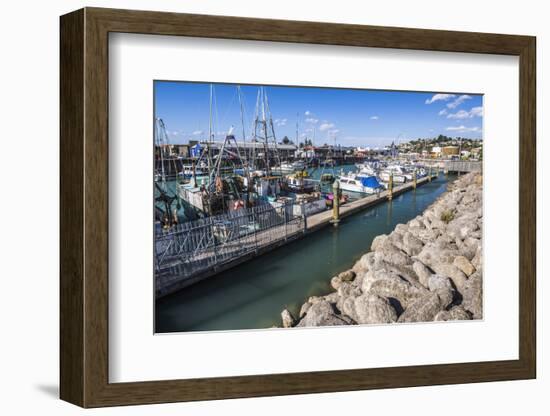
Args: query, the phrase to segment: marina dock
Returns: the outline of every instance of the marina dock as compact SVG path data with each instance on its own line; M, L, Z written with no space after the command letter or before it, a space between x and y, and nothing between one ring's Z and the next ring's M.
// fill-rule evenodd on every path
M192 227L185 224L179 229L164 235L165 240L159 239L162 256L157 255L156 297L160 298L250 260L330 225L333 218L333 211L329 210L308 216L295 214L293 210L286 206L275 208L258 207L233 216L211 218L202 220ZM415 182L407 182L393 187L392 191L386 190L342 205L339 210L339 218L344 218L386 201L408 191L415 189ZM230 221L234 229L237 224L238 233L223 234L223 226ZM421 186L437 176L419 178L416 182L416 186Z

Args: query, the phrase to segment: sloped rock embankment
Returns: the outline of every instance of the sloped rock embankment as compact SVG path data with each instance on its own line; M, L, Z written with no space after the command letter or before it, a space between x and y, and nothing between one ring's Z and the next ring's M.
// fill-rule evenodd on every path
M292 327L438 321L482 319L482 176L472 173L461 177L448 186L448 190L421 215L404 224L398 224L390 234L377 236L372 242L371 251L362 256L351 269L331 278L331 285L334 291L325 296L312 297L302 306L298 317L293 317L286 308L282 313L283 327Z

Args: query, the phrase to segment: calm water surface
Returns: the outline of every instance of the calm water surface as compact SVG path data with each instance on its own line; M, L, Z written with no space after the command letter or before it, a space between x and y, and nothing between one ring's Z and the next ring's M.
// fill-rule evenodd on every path
M400 195L391 202L386 202L344 219L338 228L327 227L308 236L192 286L157 301L156 306L156 332L200 331L265 328L280 324L280 313L286 307L296 315L308 296L327 294L330 290L329 281L332 276L351 267L369 249L374 236L391 232L397 223L404 223L423 212L434 200L446 190L447 180L442 174L438 179L421 186L416 190Z

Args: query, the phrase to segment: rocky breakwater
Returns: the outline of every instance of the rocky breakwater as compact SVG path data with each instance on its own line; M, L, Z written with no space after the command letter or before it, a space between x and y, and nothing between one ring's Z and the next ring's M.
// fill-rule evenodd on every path
M390 234L377 236L372 242L371 251L362 256L351 269L331 278L331 285L335 290L325 296L312 297L302 305L299 316L295 317L286 309L281 313L283 327L294 327L439 321L482 319L482 176L472 173L461 177L448 186L448 190L421 215L404 224L398 224Z

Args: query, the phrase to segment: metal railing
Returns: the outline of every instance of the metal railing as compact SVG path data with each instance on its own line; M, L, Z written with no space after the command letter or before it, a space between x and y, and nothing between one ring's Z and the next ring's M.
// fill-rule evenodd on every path
M269 203L251 208L241 209L218 215L179 224L167 230L157 229L155 233L155 276L157 292L163 292L166 287L218 268L275 243L295 236L305 231L305 223L303 215L296 215L292 204L274 206Z

